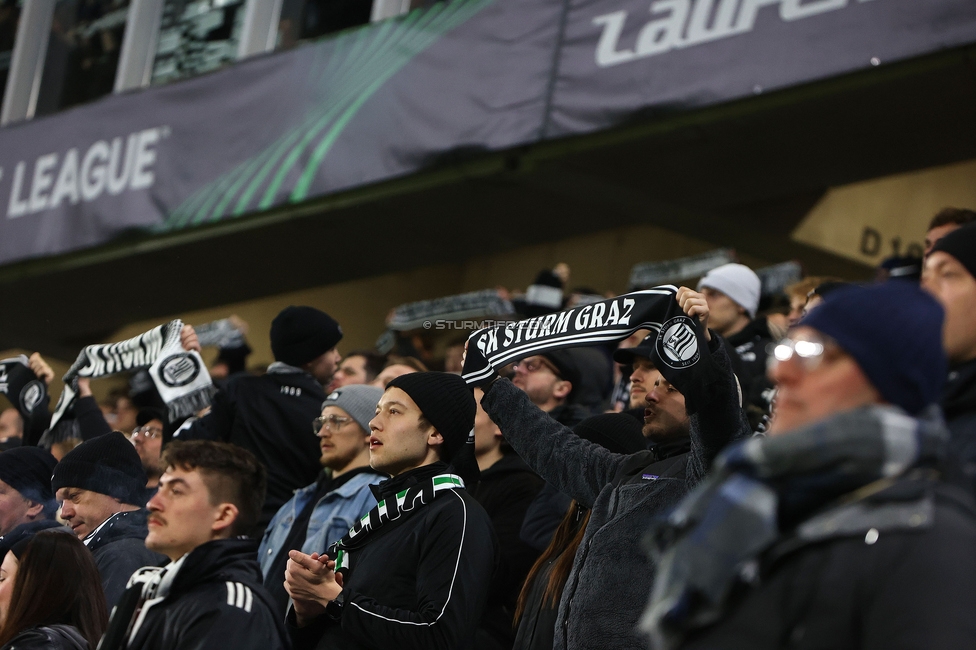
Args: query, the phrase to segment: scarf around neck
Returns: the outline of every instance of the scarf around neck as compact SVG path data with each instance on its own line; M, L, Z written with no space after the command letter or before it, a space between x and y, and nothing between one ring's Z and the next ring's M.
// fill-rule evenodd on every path
M934 406L915 419L896 407L875 405L851 410L783 435L768 438L754 437L731 445L716 459L712 475L696 488L666 517L652 525L649 543L658 568L651 599L642 619L641 628L651 636L653 648L677 648L687 633L720 620L733 585L755 574L760 556L787 534L813 538L824 533L814 525L815 513L842 500L856 500L872 487L880 488L918 464L941 458L949 436Z
M372 536L389 524L400 520L419 510L423 506L430 504L436 498L454 490L465 489L465 483L460 476L447 473L440 473L419 479L417 483L386 498L382 499L356 523L342 539L336 542L328 554L336 560L336 572L348 574L350 567L350 552L364 547Z

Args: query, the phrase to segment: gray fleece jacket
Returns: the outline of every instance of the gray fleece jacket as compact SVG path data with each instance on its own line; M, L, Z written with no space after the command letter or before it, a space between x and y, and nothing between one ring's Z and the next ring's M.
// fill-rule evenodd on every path
M675 505L703 478L716 454L730 441L751 433L739 402L739 391L721 340L713 332L704 370L693 378L694 384L682 385L681 374L667 377L685 397L690 419L690 436L631 455L614 454L577 436L532 404L526 395L506 379L490 384L481 404L519 455L545 480L592 510L590 518L561 598L555 633L554 650L629 650L647 645L635 628L651 589L655 569L640 543L651 519Z

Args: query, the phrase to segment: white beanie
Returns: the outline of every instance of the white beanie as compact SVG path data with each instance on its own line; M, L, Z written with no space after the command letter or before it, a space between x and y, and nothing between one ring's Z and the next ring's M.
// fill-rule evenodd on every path
M761 292L761 281L755 272L745 265L734 263L729 263L713 269L706 274L700 281L698 285L698 291L705 287L717 290L723 293L748 312L750 318L754 318L759 304Z

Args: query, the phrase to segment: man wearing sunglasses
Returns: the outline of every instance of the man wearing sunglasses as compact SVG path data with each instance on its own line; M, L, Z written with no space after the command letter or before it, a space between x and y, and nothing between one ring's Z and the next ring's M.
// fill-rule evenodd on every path
M335 389L323 402L321 415L311 423L309 434L318 437L321 453L320 460L323 470L316 482L298 491L275 515L265 533L258 554L266 587L278 607L280 617L285 615L289 598L284 588L284 576L290 550L299 550L306 554L323 553L332 544L340 539L377 502L369 488L387 477L369 467L369 422L374 416L376 406L383 393L382 389L366 385L352 384Z
M730 446L716 459L710 477L651 530L659 569L643 624L655 648L863 648L972 648L976 642L976 554L976 506L965 491L941 481L949 435L936 406L945 376L946 360L942 347L943 311L934 299L913 283L895 280L880 285L842 288L831 294L771 349L770 376L779 387L769 437L754 437Z

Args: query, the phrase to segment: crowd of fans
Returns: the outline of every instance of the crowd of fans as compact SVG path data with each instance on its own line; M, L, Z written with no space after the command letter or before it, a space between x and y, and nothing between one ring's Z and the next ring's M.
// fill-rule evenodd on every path
M760 310L760 279L750 268L733 262L711 270L692 288L660 290L679 325L613 330L599 346L536 345L512 363L485 366L490 350L455 342L438 371L428 350L401 340L394 356L363 349L340 354L343 329L330 315L309 306L288 307L275 318L269 334L275 362L260 373L245 369L249 348L242 337L222 349L210 371L218 387L207 409L180 419L148 381L98 404L85 375L67 379L77 397L54 428L46 396L26 405L23 396L0 416L0 648L228 648L579 650L586 648L976 648L976 284L976 213L948 208L932 220L923 261L886 265L884 277L867 285L811 276L787 288L778 308ZM542 289L527 292L519 310L547 328L574 303L551 292L566 280L563 270L541 274ZM32 380L49 383L55 373L36 353L25 362ZM177 343L189 354L201 348L196 330L184 325Z

